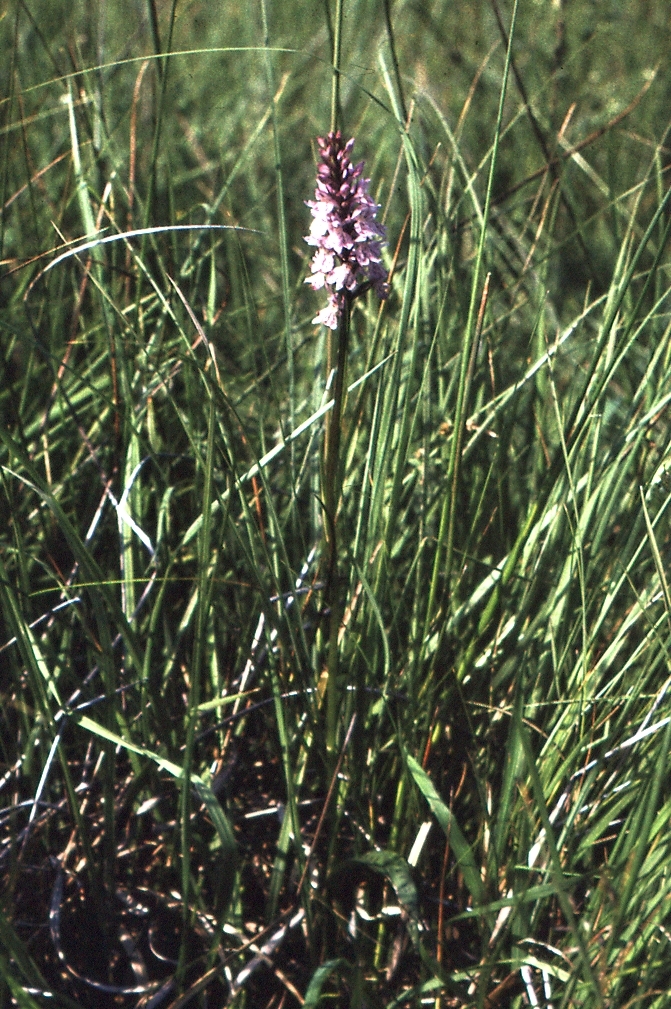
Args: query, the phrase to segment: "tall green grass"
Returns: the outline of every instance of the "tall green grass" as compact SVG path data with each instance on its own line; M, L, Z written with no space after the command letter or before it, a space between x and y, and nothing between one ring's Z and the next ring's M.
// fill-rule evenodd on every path
M671 341L665 4L532 2L456 4L345 0L340 4L71 3L9 4L0 20L3 97L0 153L1 493L0 1005L37 1006L420 1006L666 1007L671 979L669 942L671 598L669 590ZM323 437L333 406L325 334L310 324L320 300L305 284L316 137L328 131L333 109L356 145L389 232L390 297L381 306L370 293L353 304L340 436L337 517L339 626L331 630L324 536Z

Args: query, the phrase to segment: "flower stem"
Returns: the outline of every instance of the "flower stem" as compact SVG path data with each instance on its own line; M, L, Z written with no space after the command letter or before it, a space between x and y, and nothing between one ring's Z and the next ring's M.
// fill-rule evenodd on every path
M337 331L329 331L328 356L328 374L335 366L334 404L327 423L324 446L324 506L325 512L324 533L327 568L325 576L325 606L329 615L329 628L327 650L327 682L326 739L327 759L330 766L335 761L337 754L337 728L340 705L340 690L338 660L338 639L342 609L341 590L338 565L337 514L340 491L340 449L343 404L351 302L347 295Z
M344 0L336 0L336 8L333 47L333 70L332 85L331 108L331 126L330 128L333 133L336 129L340 108L340 65L341 43L343 12Z

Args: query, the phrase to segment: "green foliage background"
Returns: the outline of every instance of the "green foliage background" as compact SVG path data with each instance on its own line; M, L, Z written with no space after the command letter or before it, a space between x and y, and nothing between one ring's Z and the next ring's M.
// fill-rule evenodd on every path
M391 295L381 307L370 293L354 304L344 417L339 538L344 615L339 640L338 768L326 748L324 701L326 657L320 444L329 401L325 337L311 322L321 301L305 284L317 138L330 128L334 3L68 3L25 0L0 9L0 350L0 585L1 1005L163 1006L399 1005L604 1007L666 1006L669 986L669 588L669 423L669 7L656 1L519 0L505 99L501 103L512 3L344 0L339 118L365 168L387 229Z

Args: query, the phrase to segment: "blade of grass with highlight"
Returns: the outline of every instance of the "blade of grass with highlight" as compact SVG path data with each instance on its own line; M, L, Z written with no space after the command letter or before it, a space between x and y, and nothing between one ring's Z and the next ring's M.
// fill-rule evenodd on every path
M475 343L478 300L481 296L480 285L485 266L485 247L488 231L493 185L503 120L504 105L510 67L518 4L515 0L513 8L501 88L498 113L491 152L490 167L478 247L474 265L468 313L460 355L460 368L449 461L446 481L449 489L445 496L439 527L437 548L435 552L427 612L425 637L433 618L438 596L438 581L442 571L445 575L446 589L449 595L451 586L455 523L461 460L463 433L468 405L466 395L468 386L469 364Z

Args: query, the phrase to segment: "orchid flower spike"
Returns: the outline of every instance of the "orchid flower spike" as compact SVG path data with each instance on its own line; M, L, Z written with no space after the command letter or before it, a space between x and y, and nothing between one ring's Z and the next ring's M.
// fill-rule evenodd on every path
M344 144L339 130L317 139L321 160L318 170L314 201L305 201L313 216L309 235L304 240L316 249L311 264L311 276L306 279L315 291L326 287L329 302L311 322L336 329L348 295L352 299L372 286L381 300L387 297L386 271L381 260L381 250L386 234L384 226L375 220L378 207L368 193L369 180L362 177L364 162L353 166L350 157L354 142L353 138Z

